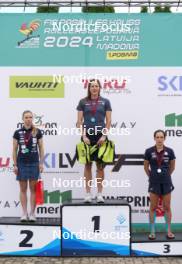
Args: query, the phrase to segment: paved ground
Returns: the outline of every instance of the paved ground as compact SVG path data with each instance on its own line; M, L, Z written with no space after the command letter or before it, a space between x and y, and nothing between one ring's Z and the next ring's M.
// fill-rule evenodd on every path
M0 257L0 263L7 264L36 264L42 264L40 263L47 264L146 264L144 263L150 264L148 263L157 264L182 264L182 257L178 257L170 258L172 257L164 258L134 258L136 257L130 258L46 258L48 257L42 258L43 257L37 258L39 257L31 258L33 257L27 258L23 257L19 258L15 257L15 258L10 257L4 258L5 257Z

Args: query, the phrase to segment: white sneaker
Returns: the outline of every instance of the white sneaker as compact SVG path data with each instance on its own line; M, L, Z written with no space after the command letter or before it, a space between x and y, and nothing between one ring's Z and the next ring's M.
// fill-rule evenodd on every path
M30 223L31 222L35 222L36 220L36 219L35 215L30 215L29 218Z
M28 215L26 214L24 214L20 219L21 222L27 222L28 220Z
M85 197L84 199L84 203L92 203L92 199L91 194L88 193Z
M104 199L102 195L101 194L97 194L96 201L98 203L104 203Z

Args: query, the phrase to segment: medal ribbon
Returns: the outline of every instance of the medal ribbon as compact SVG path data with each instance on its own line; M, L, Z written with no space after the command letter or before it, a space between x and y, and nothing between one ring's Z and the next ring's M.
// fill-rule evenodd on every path
M162 151L159 153L158 154L156 147L155 150L156 156L158 168L161 168L161 165L163 160L165 149L162 150L164 151Z
M27 133L27 131L24 135L24 142L26 146L26 148L31 138L32 134L32 132Z
M97 110L98 103L99 99L99 97L98 97L93 105L93 101L91 99L91 110L92 116L94 116Z

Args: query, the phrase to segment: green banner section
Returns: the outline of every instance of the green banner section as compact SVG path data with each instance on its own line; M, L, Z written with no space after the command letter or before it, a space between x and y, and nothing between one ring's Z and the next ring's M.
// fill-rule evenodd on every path
M34 14L0 14L0 35L1 39L0 46L0 66L119 66L182 66L182 57L182 36L181 32L182 18L182 14L116 14L103 14L75 13L44 14L36 13Z
M64 96L64 87L63 78L60 78L60 82L56 82L53 77L54 76L10 76L10 98L63 98Z

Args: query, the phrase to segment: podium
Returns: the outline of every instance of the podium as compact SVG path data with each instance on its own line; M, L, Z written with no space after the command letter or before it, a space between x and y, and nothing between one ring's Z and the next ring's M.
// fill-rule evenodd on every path
M105 200L105 204L99 204L94 201L90 204L85 203L80 199L76 199L65 203L60 206L61 217L53 218L37 218L37 222L20 222L20 218L14 217L0 217L0 256L48 256L63 257L96 256L113 257L136 256L182 256L182 232L175 233L175 239L171 240L166 238L166 233L156 233L156 240L152 241L148 239L148 233L132 233L131 224L131 209L129 204L123 200Z
M134 256L181 256L182 254L182 232L177 232L179 233L175 233L175 239L167 239L166 234L167 233L156 233L156 239L152 241L148 239L148 233L140 233L136 234L134 233L132 234L131 247L131 255Z
M124 201L117 201L105 200L105 204L99 204L94 201L90 204L83 203L83 200L73 200L72 202L64 204L62 207L62 212L61 231L62 237L61 248L62 256L111 256L109 257L118 256L130 256L131 252L130 234L131 226L131 207Z
M14 217L2 217L0 220L0 255L17 256L61 256L61 249L60 242L61 244L60 233L60 218L38 218L36 222L20 222L20 218Z

